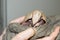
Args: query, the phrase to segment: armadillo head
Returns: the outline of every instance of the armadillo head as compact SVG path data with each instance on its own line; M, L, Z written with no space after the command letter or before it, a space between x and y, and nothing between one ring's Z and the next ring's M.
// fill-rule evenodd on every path
M36 10L35 10L31 13L26 15L24 21L26 23L30 24L32 26L36 26L41 25L46 23L46 18L42 11Z

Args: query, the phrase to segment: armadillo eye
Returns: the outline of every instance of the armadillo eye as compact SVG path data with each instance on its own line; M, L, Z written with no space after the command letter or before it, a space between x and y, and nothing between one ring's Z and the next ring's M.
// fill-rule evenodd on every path
M42 19L40 20L41 24L42 25L46 23L46 21Z
M32 20L32 18L31 18L26 21L27 22L31 22Z
M24 22L20 24L24 25L28 25L27 26L32 24L32 18L27 20Z

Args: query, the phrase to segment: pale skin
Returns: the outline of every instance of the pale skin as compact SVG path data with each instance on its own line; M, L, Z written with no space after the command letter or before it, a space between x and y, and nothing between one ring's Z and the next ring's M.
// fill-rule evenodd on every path
M14 37L13 36L12 40L18 40L16 39L21 40L27 40L31 37L36 33L36 29L34 28L29 28L24 31L19 33ZM57 26L53 32L48 36L43 38L37 39L35 40L55 40L55 39L60 31L60 26ZM10 22L11 23L21 23L25 17L25 16L18 18Z

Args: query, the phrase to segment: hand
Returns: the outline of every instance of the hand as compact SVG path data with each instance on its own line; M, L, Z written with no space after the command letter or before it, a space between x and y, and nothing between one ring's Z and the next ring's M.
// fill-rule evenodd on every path
M27 40L31 37L36 33L36 29L34 28L29 28L25 30L26 31L21 32L18 34L13 38L11 39L14 40L18 40L16 39L21 40ZM57 26L54 31L55 32L52 32L49 36L39 39L35 39L38 40L54 40L57 36L59 32L60 28L59 26ZM15 20L11 21L11 23L16 22L20 23L21 22L22 22L25 17L24 15L23 17L21 17Z

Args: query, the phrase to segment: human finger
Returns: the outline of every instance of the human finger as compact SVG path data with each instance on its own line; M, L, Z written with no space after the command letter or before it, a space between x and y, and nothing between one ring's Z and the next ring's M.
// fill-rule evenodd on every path
M23 16L21 17L13 20L9 23L20 23L24 20L25 16Z
M52 39L54 39L58 36L60 28L60 26L57 26L54 31L54 32L51 33L49 37Z

